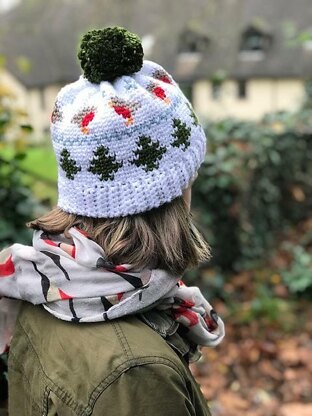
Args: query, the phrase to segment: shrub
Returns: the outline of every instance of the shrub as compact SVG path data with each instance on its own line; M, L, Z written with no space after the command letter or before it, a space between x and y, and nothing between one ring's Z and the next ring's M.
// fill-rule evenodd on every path
M282 277L286 285L292 293L298 294L302 294L304 293L308 296L310 296L312 292L312 255L304 246L298 245L286 244L286 249L291 253L292 257L292 261L290 267L282 271Z
M206 129L208 141L207 155L198 179L194 186L194 207L198 210L199 218L207 238L213 249L213 264L218 266L223 270L238 270L264 259L270 249L274 248L278 234L284 229L308 217L311 212L312 204L312 110L307 109L297 113L281 113L268 116L260 123L243 122L230 119L208 124Z
M14 149L13 154L10 158L4 158L4 151L0 153L0 248L5 246L14 242L29 242L31 236L29 232L25 227L25 223L34 215L35 210L38 206L38 202L34 199L30 190L24 183L23 178L23 172L20 165L21 161L24 157L23 150L27 136L32 131L31 127L26 122L26 115L15 107L14 102L14 97L5 89L0 86L0 149L4 150L9 142Z

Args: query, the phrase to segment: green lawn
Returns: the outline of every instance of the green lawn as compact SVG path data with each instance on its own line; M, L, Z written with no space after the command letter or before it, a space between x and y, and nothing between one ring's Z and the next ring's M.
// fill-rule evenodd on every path
M22 162L22 167L26 170L35 174L43 178L56 183L57 179L57 170L55 157L53 151L51 147L29 147L26 152L26 158Z
M37 198L41 200L50 200L52 205L56 204L57 194L57 168L54 153L52 147L47 145L42 145L38 146L28 146L25 151L26 156L24 160L21 161L21 166L25 172L25 182L30 186ZM13 154L14 150L8 146L4 149L1 149L1 155L8 160Z

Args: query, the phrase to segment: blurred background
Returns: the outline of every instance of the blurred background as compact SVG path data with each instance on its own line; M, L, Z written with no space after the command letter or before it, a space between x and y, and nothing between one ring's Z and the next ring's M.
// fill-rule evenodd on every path
M0 248L14 242L29 243L32 237L24 226L25 222L45 212L56 203L56 165L49 138L49 122L56 94L62 86L77 79L80 74L76 53L80 37L86 30L116 24L138 33L142 38L146 59L156 60L171 73L193 105L206 130L208 142L207 157L194 187L193 206L196 221L212 247L213 260L187 276L188 282L199 285L226 323L227 335L223 343L215 349L204 349L202 358L192 369L215 416L304 416L312 414L312 344L311 340L312 320L311 298L312 286L312 0L0 0ZM6 398L6 356L0 362L0 399L4 405Z

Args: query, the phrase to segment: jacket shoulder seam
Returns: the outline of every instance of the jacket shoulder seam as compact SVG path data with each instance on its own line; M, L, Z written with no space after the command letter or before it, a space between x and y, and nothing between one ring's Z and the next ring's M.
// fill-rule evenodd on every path
M127 358L103 379L90 394L88 402L86 406L77 402L71 394L66 390L57 385L47 374L45 371L39 356L33 346L29 336L20 322L17 322L27 338L30 347L37 358L41 370L48 384L45 388L51 391L65 404L70 408L79 416L87 416L91 415L96 402L102 393L124 373L132 368L144 365L155 364L159 364L166 365L171 368L184 380L183 374L178 365L173 360L168 357L159 356L155 355L134 357L124 334L117 322L113 323L116 327L115 331L121 343L122 336L123 334L123 341L126 341L126 346L123 342L122 347ZM121 329L122 335L118 332L117 325ZM180 365L183 365L182 360Z
M121 346L124 353L128 360L134 358L133 353L126 337L124 333L120 324L116 321L111 321L112 326L120 343Z
M158 364L167 366L174 370L183 381L185 377L179 369L177 364L172 360L166 357L157 356L153 355L154 356L147 356L136 358L131 359L126 361L121 364L103 380L98 385L91 394L88 405L86 409L88 415L91 414L96 402L102 393L111 385L121 377L121 375L135 367Z

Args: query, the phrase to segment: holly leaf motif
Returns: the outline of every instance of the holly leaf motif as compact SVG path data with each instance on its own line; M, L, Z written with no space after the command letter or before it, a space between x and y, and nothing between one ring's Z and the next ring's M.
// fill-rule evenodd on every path
M190 144L191 127L187 127L186 123L185 123L178 119L174 119L173 122L173 126L175 130L172 134L172 136L176 139L170 144L175 147L183 147L182 151L185 151L188 146L189 148Z
M139 167L143 167L146 172L151 171L159 167L159 162L163 156L166 151L166 147L160 146L159 141L152 142L151 137L147 136L140 136L137 144L138 148L133 152L137 157L130 162Z
M66 174L66 177L71 180L74 180L75 175L80 171L81 171L81 167L77 165L76 161L74 159L70 158L70 153L67 149L63 149L61 153L60 163L60 167L63 169Z
M101 181L114 180L114 175L123 164L124 163L116 161L116 157L114 154L113 156L109 154L109 149L104 146L99 146L94 152L94 157L91 161L89 166L88 171L96 175L98 175Z

